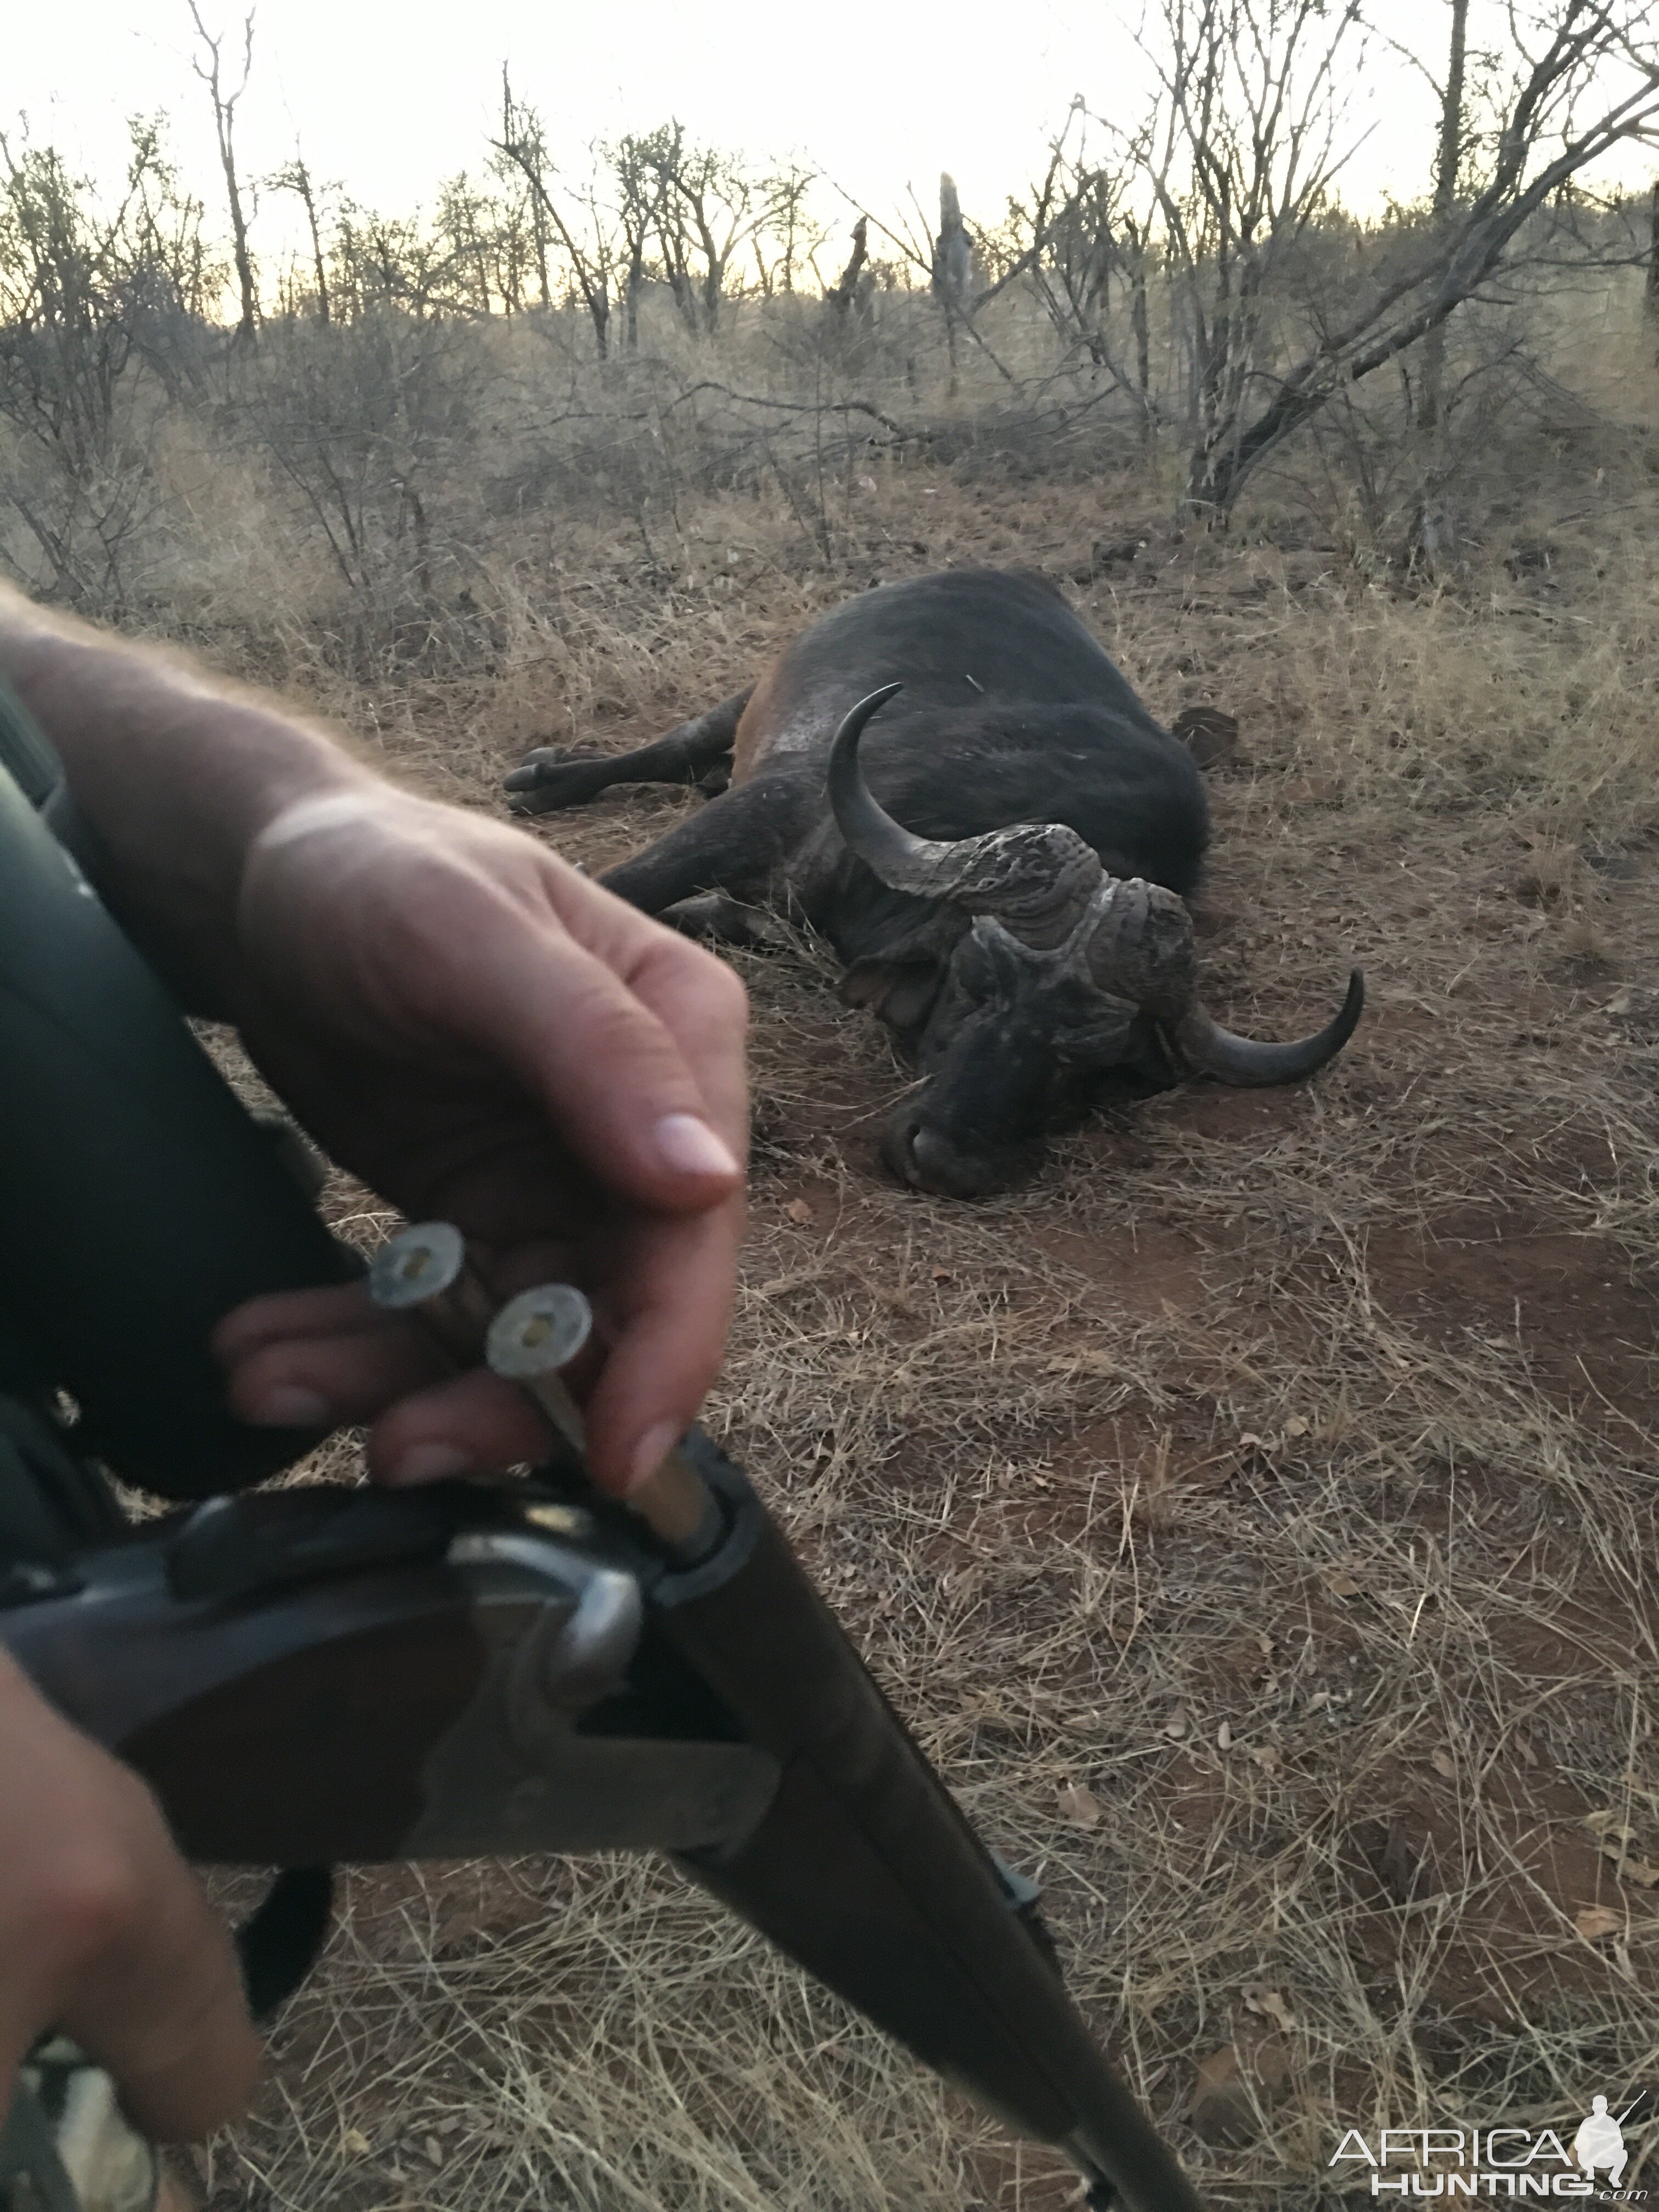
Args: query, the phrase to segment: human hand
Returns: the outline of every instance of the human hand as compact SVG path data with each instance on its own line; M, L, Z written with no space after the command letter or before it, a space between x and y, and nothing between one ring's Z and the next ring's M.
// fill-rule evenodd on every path
M722 1357L732 1296L746 1133L743 988L726 966L591 882L522 830L376 784L291 805L253 842L243 867L236 915L235 1018L257 1065L333 1157L415 1218L446 1218L468 1235L500 1295L555 1278L575 1281L592 1301L600 1356L586 1404L590 1457L596 1479L620 1493L647 1476L694 1417ZM448 1376L418 1325L379 1313L356 1286L254 1300L226 1319L215 1336L234 1410L251 1421L295 1427L370 1422L370 1471L389 1482L430 1480L541 1456L548 1433L526 1398L483 1370Z
M156 1803L137 1778L58 1717L3 1650L0 1656L0 2116L9 2108L16 2068L39 2036L55 2029L69 2036L113 2077L128 2118L153 2139L185 2140L204 2134L240 2110L257 2081L261 2047L247 2017L234 1952L194 1876L176 1853Z

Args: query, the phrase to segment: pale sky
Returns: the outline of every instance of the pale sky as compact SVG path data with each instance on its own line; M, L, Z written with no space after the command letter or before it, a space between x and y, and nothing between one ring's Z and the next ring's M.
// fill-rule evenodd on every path
M254 76L237 118L243 173L255 178L292 156L296 133L316 178L340 181L359 203L401 214L428 200L439 177L483 165L505 58L518 90L543 111L556 160L575 167L588 141L678 117L696 137L754 155L799 154L884 216L913 185L933 204L940 169L953 171L969 216L994 223L1008 193L1041 168L1045 143L1079 92L1097 112L1131 117L1141 70L1132 29L1138 0L832 0L812 8L772 0L620 0L584 7L557 0L408 0L395 9L368 0L257 0ZM35 139L53 141L83 169L106 175L119 156L125 115L161 109L171 118L174 155L216 217L222 206L204 93L189 71L192 32L185 0L62 0L55 9L13 3L0 52L0 121L25 112ZM1362 206L1389 189L1413 197L1426 185L1434 130L1431 94L1406 66L1375 46L1354 94L1355 128L1372 134L1343 183L1345 196ZM1382 0L1389 30L1438 63L1445 35L1447 0ZM269 255L290 231L292 202L264 202L254 242ZM239 45L240 0L202 0L204 18Z

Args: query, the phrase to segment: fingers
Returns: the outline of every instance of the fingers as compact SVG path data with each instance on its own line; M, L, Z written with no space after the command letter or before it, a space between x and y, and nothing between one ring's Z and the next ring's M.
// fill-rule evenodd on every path
M731 1316L737 1250L743 1228L743 1206L737 1200L694 1218L656 1224L640 1231L618 1280L623 1302L612 1345L585 1408L589 1463L595 1479L606 1489L623 1496L647 1476L693 1420L722 1363Z
M234 1953L193 1875L178 1856L154 1801L137 1778L59 1718L3 1652L0 1658L0 2108L10 2072L40 2033L61 2028L115 2078L126 2113L143 2133L166 2140L203 2135L238 2111L251 2093L259 2068L259 2044L246 2015Z
M726 1097L714 1103L726 1129L714 1127L711 1103L673 1032L615 968L583 945L546 943L507 908L494 942L471 941L453 973L454 1000L447 1018L491 1055L507 1063L597 1179L623 1198L658 1211L691 1212L719 1204L741 1181L740 1132ZM701 1042L698 1057L710 1066L741 1057L744 1001L736 977L703 955L632 915L631 921L668 940L655 960L701 962L679 985L677 1002L686 1026L700 1025L720 1041ZM609 897L571 876L590 898Z
M553 1438L548 1425L526 1393L483 1369L474 1369L435 1386L402 1397L390 1406L371 1429L368 1446L368 1468L374 1479L397 1487L470 1474L493 1472L546 1457Z
M244 1360L272 1342L349 1333L386 1319L374 1306L365 1281L352 1284L270 1294L249 1299L225 1316L216 1328L210 1342L215 1354L227 1364Z
M298 1429L328 1428L369 1420L390 1402L437 1379L447 1365L439 1346L418 1322L377 1310L362 1284L274 1295L249 1301L226 1317L214 1332L211 1348L227 1371L227 1400L234 1414L254 1425Z
M639 1000L661 1021L690 1066L714 1127L740 1157L747 1157L748 1091L745 1048L748 1022L747 996L733 971L708 952L655 927L629 968L629 981Z
M374 1422L368 1445L370 1472L382 1482L405 1485L500 1469L545 1456L550 1430L526 1395L480 1368L453 1376L440 1347L418 1321L375 1310L361 1285L346 1289L281 1294L249 1302L220 1323L212 1345L227 1370L227 1399L238 1417L258 1425L319 1429ZM505 1271L510 1279L538 1280L568 1271L545 1264L545 1247L511 1256ZM540 1267L526 1265L542 1255Z

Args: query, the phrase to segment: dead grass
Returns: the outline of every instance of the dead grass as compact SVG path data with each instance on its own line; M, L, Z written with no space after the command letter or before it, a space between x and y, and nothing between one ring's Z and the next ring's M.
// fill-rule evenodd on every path
M809 555L785 502L713 496L683 512L672 574L646 573L630 532L590 524L490 550L500 643L489 672L349 693L320 655L290 668L398 765L475 804L530 742L635 743L729 690L801 623L871 579L975 557L1056 574L1158 712L1211 698L1241 716L1243 752L1217 775L1215 866L1197 907L1212 1004L1237 1027L1306 1029L1363 963L1371 1011L1344 1060L1310 1089L1256 1095L1185 1090L1065 1139L1030 1188L972 1208L921 1200L880 1180L871 1131L904 1078L865 1019L837 1007L820 951L744 957L757 1012L755 1211L732 1358L711 1418L785 1514L840 1613L989 1840L1042 1881L1073 1988L1216 2202L1304 2207L1337 2201L1327 2162L1345 2128L1577 2119L1598 2087L1621 2104L1659 2072L1659 1774L1654 1750L1656 1123L1659 636L1659 487L1545 457L1468 571L1435 584L1368 572L1329 546L1178 538L1159 526L1135 562L1096 576L1090 549L1155 514L1155 487L996 486L892 464L846 495L833 563ZM750 1936L653 1865L532 1863L356 1876L330 1960L283 2021L261 2106L207 2161L214 2205L344 2212L537 2207L760 2212L981 2206L1036 2212L1071 2201L1060 2168L977 2122ZM560 848L599 865L657 834L690 799L637 791L543 826ZM1194 2106L1199 2063L1234 2051L1234 2087Z

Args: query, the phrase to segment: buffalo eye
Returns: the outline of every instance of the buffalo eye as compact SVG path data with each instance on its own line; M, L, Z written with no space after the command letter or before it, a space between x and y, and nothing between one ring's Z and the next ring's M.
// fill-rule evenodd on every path
M1057 1059L1073 1066L1099 1068L1118 1065L1127 1057L1133 1022L1133 1009L1125 1009L1122 1013L1112 1013L1093 1022L1057 1024L1053 1036L1053 1048Z
M999 979L995 960L978 937L970 933L960 940L952 965L952 979L970 997L978 1001L992 996L997 992Z

